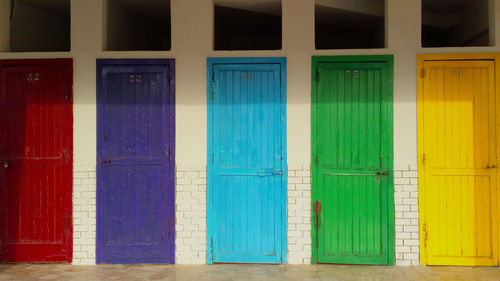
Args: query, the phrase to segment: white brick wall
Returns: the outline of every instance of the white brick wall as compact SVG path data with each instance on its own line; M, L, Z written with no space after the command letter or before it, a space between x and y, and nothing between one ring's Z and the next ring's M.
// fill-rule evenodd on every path
M206 167L177 167L176 176L176 264L206 264L206 258ZM288 264L310 264L311 254L311 226L310 221L311 175L309 166L295 165L288 168Z
M176 264L206 264L206 167L177 167L176 178ZM96 248L96 178L95 165L75 165L73 175L73 249L73 264L78 265L95 264Z
M311 176L311 170L309 165L288 165L288 200L287 209L288 215L287 232L288 246L288 264L311 264Z
M176 176L176 264L206 264L206 167L183 166L177 167ZM406 166L396 167L394 177L395 187L395 239L396 265L404 266L419 265L419 233L418 210L418 183L416 167ZM288 202L287 206L288 240L288 264L311 264L311 173L309 165L288 165ZM74 166L73 215L74 234L73 245L73 264L95 264L96 218L96 188L95 165L91 164L79 164Z
M418 185L417 168L411 165L396 167L394 174L394 189L395 211L395 243L396 265L403 266L417 266L420 264L419 259L419 234L418 191Z
M175 243L176 247L175 256L175 264L206 264L207 231L206 226L206 167L186 166L179 166L176 170L176 236Z
M96 173L95 164L74 164L73 175L73 264L80 265L91 264L95 264L96 246Z

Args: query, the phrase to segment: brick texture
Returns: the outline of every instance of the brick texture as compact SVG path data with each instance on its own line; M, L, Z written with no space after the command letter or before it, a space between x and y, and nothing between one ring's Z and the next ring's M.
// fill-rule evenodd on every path
M176 249L175 254L176 264L206 264L207 246L206 242L207 238L206 219L206 167L185 166L176 168L176 237L175 241Z
M288 260L289 264L311 264L311 170L309 165L288 165L288 198L287 209L288 214L287 218Z
M95 264L96 246L96 178L95 165L91 164L87 165L82 165L74 164L73 181L73 264L80 265L88 265Z
M176 264L206 264L206 167L185 166L176 168ZM311 264L311 173L309 165L289 165L288 170L287 236L288 242L288 264ZM418 183L416 167L399 167L394 171L395 191L395 220L396 265L403 266L419 265L419 233L418 210ZM73 264L95 264L96 218L96 188L95 165L74 165L73 214L74 235L73 244L74 250L73 257Z
M396 265L403 266L419 266L419 224L418 201L418 185L417 168L410 166L397 167L394 174L395 225L395 243Z

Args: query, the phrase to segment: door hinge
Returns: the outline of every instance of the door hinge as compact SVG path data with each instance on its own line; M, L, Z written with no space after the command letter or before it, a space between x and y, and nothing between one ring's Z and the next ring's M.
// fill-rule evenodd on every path
M215 97L215 93L217 85L217 80L215 78L215 72L212 72L212 80L211 87L210 100L213 101Z
M69 161L69 154L68 150L64 149L66 150L63 150L64 157L65 163L68 163Z
M425 165L426 163L426 157L425 152L422 156L422 164Z
M319 201L314 201L313 204L313 212L317 214L321 213L321 202Z
M63 93L64 97L63 95L64 102L68 102L69 98L69 91L68 87L63 87Z
M319 82L320 76L319 70L317 68L316 72L316 76L315 79L316 77L316 82Z
M317 166L319 163L319 159L317 155L315 158L315 162Z
M420 75L423 79L425 77L426 71L423 67L420 72Z
M63 96L64 102L68 102L68 88L64 87L63 88Z
M424 247L428 246L427 245L428 238L428 234L427 230L426 223L424 223L423 226L424 242L423 240L424 244Z
M314 201L313 204L313 212L315 213L314 217L315 221L315 227L318 228L319 228L319 218L321 211L321 202L317 201Z
M69 230L70 224L69 220L71 219L69 217L66 213L63 217L64 231L65 237L68 238L69 234Z
M215 98L215 91L217 87L217 81L213 80L212 83L212 88L210 90L210 100L212 100L212 102Z
M211 237L210 240L210 252L212 263L214 259L214 250L213 241L213 237Z
M170 217L167 221L167 236L170 236L172 232L173 226L174 225L171 218ZM165 232L163 229L162 233L162 237L165 237Z
M313 242L315 250L316 250L316 263L320 262L319 261L319 239L320 235L319 234L320 231L319 226L319 218L321 210L321 202L319 201L314 201L313 204L314 220L315 234L315 238Z
M212 163L214 163L214 153L212 153L212 158L211 156L212 160L211 158Z

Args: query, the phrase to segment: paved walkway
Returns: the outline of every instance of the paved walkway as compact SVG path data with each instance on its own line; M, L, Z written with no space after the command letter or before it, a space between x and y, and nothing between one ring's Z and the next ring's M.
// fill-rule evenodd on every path
M294 280L315 281L360 280L364 281L379 280L383 281L398 280L430 280L434 281L455 280L480 281L500 280L500 267L401 267L367 266L323 265L303 265L299 266L289 265L214 265L210 266L204 265L197 266L177 265L116 265L78 266L62 264L22 264L14 265L0 264L0 281L9 280L23 281L28 280L80 280L84 281L99 280L119 280L123 281L146 280L206 281L211 280L217 281L244 280L263 280L268 281L279 280L296 281Z

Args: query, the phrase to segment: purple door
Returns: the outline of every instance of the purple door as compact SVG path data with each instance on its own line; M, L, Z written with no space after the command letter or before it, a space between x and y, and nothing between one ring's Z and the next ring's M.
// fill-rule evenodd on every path
M175 210L174 191L174 60L97 60L97 67L97 112L97 182L97 263L174 263Z

